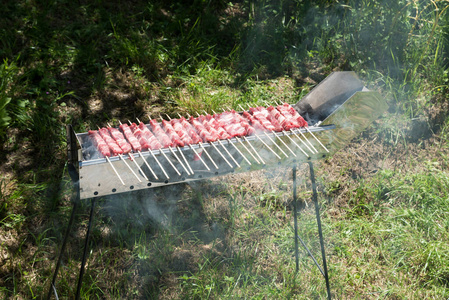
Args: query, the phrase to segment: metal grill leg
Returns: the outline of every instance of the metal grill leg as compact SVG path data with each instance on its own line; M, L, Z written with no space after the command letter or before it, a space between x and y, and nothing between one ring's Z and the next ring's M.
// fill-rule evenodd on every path
M84 249L80 271L75 299L78 300L80 297L80 292L82 283L82 279L84 274L84 270L85 264L87 258L88 246L90 235L90 233L92 225L94 208L95 204L95 199L97 198L92 198L90 214L88 227L85 240Z
M315 176L312 162L308 162L310 171L310 175L312 183L313 196L312 197L315 207L316 216L320 241L322 258L323 262L324 276L326 283L327 292L329 300L331 299L330 287L328 274L326 258L325 254L324 241L321 224L321 223L318 200L316 187Z
M78 204L78 199L76 199L73 204L73 206L69 221L67 228L60 251L59 255L52 280L47 296L47 300L51 299L52 292L55 288L55 283L59 269L64 251L67 243L68 237L70 233L74 219L75 212L77 208ZM78 198L79 194L79 192L77 196Z
M313 194L312 199L314 203L316 215L318 229L323 263L323 269L319 264L307 246L302 239L298 236L297 217L297 208L296 185L296 164L293 168L293 195L294 217L295 241L296 272L300 271L299 270L298 247L298 239L306 250L318 268L325 279L327 291L328 299L331 300L330 287L325 254L324 244L324 240L322 230L320 217L319 210L318 200L316 187L315 176L312 163L308 162L310 170L310 176L312 183L312 188Z
M296 165L294 165L293 168L293 196L294 216L294 221L295 241L295 254L296 268L296 272L300 271L299 270L299 257L298 240L299 236L298 235L297 216L297 206L296 187Z

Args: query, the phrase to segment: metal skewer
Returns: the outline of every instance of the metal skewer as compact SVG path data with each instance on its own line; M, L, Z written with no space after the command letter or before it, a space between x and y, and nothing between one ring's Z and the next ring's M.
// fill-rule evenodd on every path
M296 133L293 129L291 130L290 130L311 152L312 153L318 153L318 151L316 149L305 136L301 130L297 129L295 129L299 131L299 132L309 145L306 144ZM279 103L275 100L276 105L282 105L282 103ZM310 148L309 146L310 144ZM324 148L324 145L323 146Z
M250 166L251 164L251 163L238 147L231 141L231 137L230 139L226 139L245 160ZM235 136L236 141L239 141L248 152L255 158L256 162L260 164L260 162L256 159L245 145L236 137ZM212 111L215 115L217 113L212 110ZM207 114L207 113L205 110L204 112Z
M296 158L297 156L293 150L292 152L292 149L279 137L281 136L278 136L276 132L272 131L272 132L281 142Z
M131 159L137 167L144 177L145 179L149 181L148 177L146 175L141 168L137 163L134 156L130 153L127 154L129 155ZM139 153L142 158L141 152L138 150L137 150ZM119 120L119 124L122 125L122 124ZM155 175L154 172L153 175Z
M328 153L329 151L321 142L309 129L307 126L305 127L308 132L313 136L311 137L315 137L314 138Z
M267 144L256 134L255 135L270 151L277 157L279 158L277 159L281 159L281 157ZM286 156L288 157L287 154Z
M297 129L296 130L300 132L301 136L306 140L309 145L314 151L315 153L319 153L318 152L316 149L310 142L301 130Z
M210 155L206 150L203 145L202 142L199 142L200 147L201 147L211 161L217 170L218 168L219 170L219 168L214 161Z
M147 160L143 158L143 155L141 151L138 151L139 154L142 159L146 165L149 169L152 174L155 178L157 181L158 179L158 177L157 176L151 167L148 163Z
M166 155L163 151L164 150L160 149L159 150L161 153L166 159L168 161L172 167L176 172L180 177L181 175L181 174L177 168L176 168L172 162Z
M183 153L179 147L180 146L176 146L177 150L180 152L181 156L183 159L185 163L189 169L191 173L192 176L194 173L190 165L186 159ZM171 118L167 113L166 115L169 120L171 120ZM162 119L161 115L160 118Z
M247 136L243 136L243 138L249 145L254 152L263 164L265 164L265 163L260 155L253 146L250 142L246 137ZM248 151L254 158L257 162L257 160L254 156L250 151ZM223 108L220 109L224 112L226 112L227 111ZM267 146L271 151L273 151L268 145ZM227 107L226 109L229 109L229 112L231 109ZM246 146L245 148L247 149ZM275 154L277 155L276 152Z
M168 147L169 149L181 165L184 170L185 170L188 175L191 175L189 171L186 167L181 160L170 146Z
M305 155L308 157L310 156L289 136L291 135L286 134L285 130L284 130L282 131L284 136L288 136L286 137L297 146L304 154ZM262 101L264 102L266 106L270 106L270 104L266 101ZM278 105L276 101L275 103L277 105ZM301 138L300 140L302 141ZM310 148L309 150L311 150Z
M306 131L311 134L314 139L328 152L330 151L321 143L321 141L307 128L309 127L305 126ZM305 136L300 130L299 131L304 138L314 150L316 154L317 153L319 152L316 149ZM281 104L278 105L282 105L282 102Z
M287 157L289 156L281 149L283 148L280 148L280 146L276 144L272 138L264 131L265 132L263 132L268 139Z
M146 160L146 159L143 158L143 155L141 151L139 150L137 150L140 156L146 165L149 169L152 174L155 178L157 181L158 179L158 177L157 176L151 167ZM128 120L129 123L132 124L132 122ZM139 166L138 166L141 171L142 171ZM149 180L148 178L145 179Z
M226 158L216 146L213 142L208 143L214 147L214 148L220 155L223 159L229 166L229 167L233 168L233 167Z
M148 149L148 152L151 153L151 154L164 174L167 179L170 179L168 175L163 167L153 152L152 149ZM140 124L141 122L137 117L136 119ZM148 164L145 159L144 160L147 164L148 167ZM157 177L154 178L158 179ZM163 153L162 150L161 153ZM176 168L175 170L177 171ZM167 159L168 161L168 158ZM151 168L150 169L151 171Z
M258 152L256 151L251 143L246 137L247 136L243 136L243 138L249 145L254 152L258 157L262 164L265 164L264 160L262 158Z
M272 130L270 130L271 133L280 140L287 149L296 157L296 154L291 150L293 149L289 148L287 144ZM276 144L266 132L264 132L264 133L277 148L287 157L289 156L284 152L280 146ZM244 108L239 104L238 104L241 109L244 110ZM249 103L248 106L250 107ZM257 104L254 105L257 106Z
M240 165L230 153L226 147L225 147L221 141L222 140L217 140L218 142L229 156L230 156L233 161L237 166L238 167L240 167Z
M180 153L185 163L189 169L191 173L192 176L194 173L190 165L186 159L186 156L185 158L184 154L178 146L177 149Z
M229 144L231 144L234 148L245 160L250 166L251 164L251 163L240 150L241 149L238 149L234 143L230 141L230 137L229 139L225 139L227 140ZM240 166L229 152L225 147L226 152L231 156L231 157L238 167L240 167ZM205 114L209 114L205 111L204 112ZM220 143L221 145L221 140Z
M298 140L299 139L302 143L303 144L304 144L311 153L314 154L315 152L315 151L311 149L307 143L305 143L303 139L292 129L289 131L292 132ZM307 140L307 139L305 136L304 138Z
M120 180L123 185L125 185L125 184L117 171L110 160L108 156L105 156L107 161L108 161L110 165L116 174L117 176Z
M118 155L123 161L129 169L139 181L139 182L143 182L141 180L134 171L128 164L124 158L121 154L118 154ZM132 153L129 153L130 157L132 157L131 154Z
M185 166L181 160L176 154L172 148L173 147L169 146L167 147L179 163L181 166L185 171L188 175L191 175L189 171ZM162 119L164 119L161 116L159 117ZM180 175L182 175L179 172L177 173ZM149 116L151 120L151 116L149 114Z
M257 164L261 164L261 163L254 155L246 146L238 137L235 137L236 139L245 149L252 157L256 162Z
M145 179L149 181L148 177L146 175L141 168L137 163L135 157L130 153L129 152L129 156L132 157L132 160L135 164L144 177ZM142 157L141 153L142 152L138 151L141 157Z
M267 144L261 139L259 135L255 134L256 137L277 157L280 159L282 158ZM287 157L289 156L273 141L265 131L263 131L263 132L277 148ZM242 110L245 110L240 104L239 105Z
M209 142L209 144L213 146L214 148L220 155L223 159L229 166L229 167L233 168L233 167L230 163L225 157L223 154L216 146L213 142ZM218 139L217 141L219 141Z
M239 167L241 166L239 164L235 159L230 153L227 149L222 143L220 139L217 139L217 141L222 147L225 151L231 158L235 164ZM199 116L198 112L196 112L199 118L200 114ZM229 163L228 164L232 167Z
M121 154L118 154L118 155L121 159L134 175L139 181L140 183L141 181L141 180L128 164L125 160ZM129 154L130 158L133 158L130 160L134 160L134 158L131 154L130 152ZM109 123L107 123L108 127L109 127L113 128L112 127ZM143 171L142 174L144 174ZM147 180L149 179L147 178L146 178ZM146 177L145 174L144 176ZM140 167L139 168L140 170Z
M164 150L160 149L159 150L161 153L166 159L170 164L174 170L175 170L179 177L180 175L181 177L181 174L177 168L176 168L172 162L166 155L163 151ZM151 119L152 119L150 115L148 115L151 121ZM170 147L169 147L170 149L172 148ZM179 157L178 160L179 162Z
M232 165L227 160L224 156L212 142L209 142L209 144L213 146L222 157L228 164L232 169ZM218 167L204 147L201 142L199 143L200 145L206 153L209 158L213 163L216 168L218 169ZM189 118L191 117L187 112L187 114Z
M172 147L170 146L168 146L168 147L171 152L175 157L178 161L182 167L188 175L191 175L189 171L182 161L181 160L174 151ZM160 119L163 120L163 119L159 114ZM178 147L177 145L176 147Z
M245 160L250 166L251 164L251 163L238 147L230 140L232 139L227 139L228 143L230 143L234 148ZM236 141L240 141L241 143L241 141L236 138Z
M151 149L149 149L148 152L151 153L151 154L157 163L160 168L163 172L164 174L167 179L171 179L170 178L163 167L160 162L155 155Z
M200 154L198 154L196 150L195 150L191 144L189 144L189 146L191 149L200 160L207 169L209 172L210 170L210 168L209 167L202 158ZM204 148L203 146L204 151L209 157L210 158L209 154L207 152ZM218 168L215 164L213 160L211 158L211 160L216 168L218 169ZM179 118L183 117L178 113Z
M181 165L187 173L188 175L193 175L193 171L184 155L184 153L182 153L180 148L178 147L180 146L176 146L176 148L179 152L184 160L184 161L189 169L188 171L187 169L181 161L179 158L178 160L181 164ZM173 154L174 155L178 158L176 154L171 149L171 147L169 147ZM159 118L162 120L164 119L159 114ZM167 118L168 117L170 121L172 119L166 114ZM191 174L189 173L191 172ZM190 169L190 172L189 171Z
M283 131L283 134L285 137L286 135L289 140L290 138L290 141L294 143L304 154L305 155L308 157L310 156L298 145L300 144L297 144L288 134L287 135L285 131Z
M201 156L201 155L198 154L196 150L195 150L191 144L189 144L189 146L196 155L207 169L209 172L210 170L209 166L205 163Z

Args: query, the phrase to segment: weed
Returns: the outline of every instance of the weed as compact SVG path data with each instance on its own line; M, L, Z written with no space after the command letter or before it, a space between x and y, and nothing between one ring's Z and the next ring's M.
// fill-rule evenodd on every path
M331 180L324 175L326 193L340 199L338 204L330 202L321 208L333 291L341 298L448 298L448 224L447 123L444 116L439 132L428 141L414 141L412 120L447 102L449 75L447 67L449 12L447 1L385 1L371 0L323 1L195 1L194 5L185 1L83 2L61 0L39 3L31 1L7 1L0 13L0 137L2 178L0 182L0 222L2 273L0 280L0 298L38 298L51 279L51 265L57 244L65 229L61 217L68 211L68 182L61 180L65 158L65 123L71 121L80 132L109 121L146 116L150 109L172 116L209 112L280 102L295 103L333 70L352 70L357 72L371 89L380 90L390 105L390 114L379 123L374 133L387 155L375 162L378 173L348 180L349 165L342 165ZM82 292L82 298L279 298L325 298L325 289L320 274L305 253L301 252L301 272L294 274L293 246L289 183L272 184L273 178L255 178L251 188L236 185L235 181L223 185L221 193L206 195L188 193L172 206L171 215L156 225L144 209L125 197L109 198L100 212L99 229L94 230ZM57 282L59 297L74 295L74 274L78 274L86 216L78 214ZM320 253L313 208L306 201L300 215L300 234L313 253ZM418 159L413 155L421 146L434 151L436 159ZM301 199L310 199L310 192L305 185L297 192ZM400 162L393 167L388 163L395 159ZM399 155L407 156L402 167Z

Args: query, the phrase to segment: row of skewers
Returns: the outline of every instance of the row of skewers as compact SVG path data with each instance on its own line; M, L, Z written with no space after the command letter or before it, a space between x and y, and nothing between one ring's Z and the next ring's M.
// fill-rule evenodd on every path
M254 107L249 106L247 110L239 104L242 114L228 108L220 113L213 111L213 116L205 112L203 116L199 114L195 117L188 115L187 119L178 114L179 119L172 119L167 115L168 120L163 119L160 115L160 124L156 119L150 118L148 126L137 119L138 124L129 121L129 125L121 122L118 129L110 126L88 131L88 135L92 143L103 157L107 160L123 185L126 185L109 158L114 155L120 158L139 181L142 181L128 163L123 155L128 155L129 159L136 165L145 180L149 180L145 173L135 159L137 155L142 158L146 166L156 180L160 179L143 155L141 151L148 151L162 171L165 179L171 179L156 155L160 153L169 163L171 167L181 177L181 173L167 156L165 152L170 152L188 176L193 175L194 171L180 148L193 150L195 160L199 160L209 172L211 168L202 157L203 152L216 170L220 168L206 149L208 145L215 150L230 168L241 167L239 163L224 145L229 143L250 166L252 161L235 145L240 144L257 164L265 164L264 160L249 141L247 137L253 137L260 142L279 159L283 159L276 151L266 143L265 139L275 146L283 156L288 157L287 153L273 140L272 136L279 141L294 157L298 155L280 138L285 135L305 156L309 157L307 150L312 154L319 153L300 129L304 129L328 152L328 150L309 129L307 123L290 104L285 103L274 106L269 105L265 107L260 106ZM225 156L220 149L224 150L232 163Z

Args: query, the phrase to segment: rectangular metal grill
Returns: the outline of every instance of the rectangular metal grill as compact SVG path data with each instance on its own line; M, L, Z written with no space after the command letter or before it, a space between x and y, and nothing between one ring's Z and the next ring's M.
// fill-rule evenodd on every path
M132 154L134 161L128 156L104 158L95 157L96 151L87 133L75 133L71 125L67 126L69 162L75 167L79 180L78 184L81 199L96 197L204 179L231 173L251 171L281 165L287 166L291 164L322 159L336 152L351 140L354 136L365 128L387 108L385 102L377 92L367 90L353 72L336 72L329 76L296 104L292 105L309 123L308 129L303 128L292 131L261 134L260 138L249 136L239 140L235 138L209 143L198 144L177 148L146 151ZM256 154L263 158L263 163L255 163ZM202 152L202 160L196 158L196 152ZM294 150L295 154L291 156L290 149ZM209 167L209 171L205 166L205 162Z
M185 147L133 153L133 162L129 155L107 158L96 157L96 152L87 133L75 133L71 125L67 126L69 173L73 181L77 193L68 227L61 249L47 298L51 297L61 260L73 220L75 211L80 199L91 199L92 203L75 299L79 299L82 279L84 272L95 201L97 197L205 179L223 175L233 172L245 172L277 166L293 167L293 193L296 270L299 271L298 250L299 241L311 256L326 281L328 299L331 299L329 279L327 269L313 166L313 161L322 159L331 155L342 148L376 119L388 108L385 101L377 92L369 91L358 78L354 72L336 72L331 74L302 99L292 106L308 123L310 127L298 129L294 132L288 131L274 133L262 133L260 137L249 136L239 140L235 138ZM314 203L323 262L323 269L318 263L298 234L296 195L296 166L305 162L309 163L313 194L312 199ZM195 160L196 152L203 150L202 159L208 160L208 165L199 159ZM260 159L258 164L256 156Z

